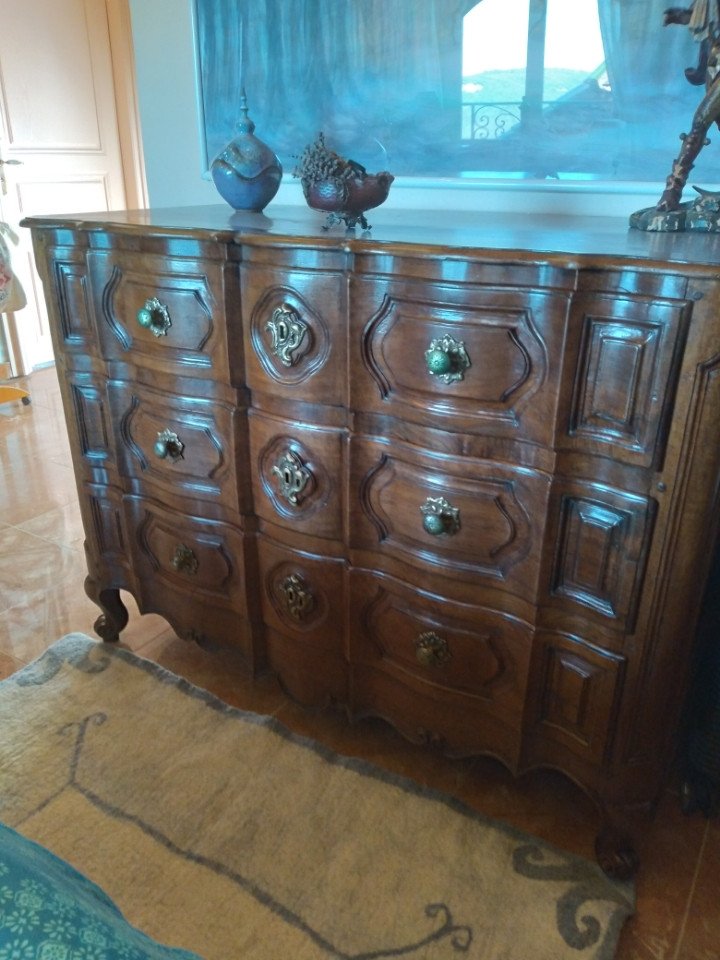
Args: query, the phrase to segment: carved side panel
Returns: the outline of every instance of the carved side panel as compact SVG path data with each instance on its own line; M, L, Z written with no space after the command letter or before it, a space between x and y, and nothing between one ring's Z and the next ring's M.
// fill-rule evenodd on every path
M609 747L625 666L624 658L596 649L570 636L548 635L543 638L543 655L539 722L549 737L558 740L575 752L597 763L601 763Z
M551 585L552 594L582 605L614 621L621 630L632 631L641 590L646 557L652 533L656 504L649 499L584 483L568 484L560 493L556 560Z
M575 394L569 424L569 433L579 445L591 448L598 443L612 448L611 455L634 464L648 466L661 457L665 414L673 402L677 378L677 348L689 316L689 308L675 303L652 302L642 299L585 295L579 298L574 309L582 314L583 332Z
M102 558L103 562L126 561L127 547L123 525L121 495L117 490L92 484L85 484L86 498L81 504L84 518L91 517L90 523L85 522L85 531L91 548L90 552L96 558Z
M63 259L59 256L52 264L60 322L60 333L66 345L71 348L78 347L93 348L93 330L91 320L91 311L87 273L87 268L84 259L79 262Z
M102 389L91 377L71 372L68 386L80 448L79 452L89 465L95 466L102 465L107 461L114 459L111 421L111 414L103 382Z

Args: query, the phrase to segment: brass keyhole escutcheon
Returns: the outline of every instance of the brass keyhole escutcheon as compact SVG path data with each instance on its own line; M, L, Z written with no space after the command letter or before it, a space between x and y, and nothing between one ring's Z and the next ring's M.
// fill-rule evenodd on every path
M279 586L279 590L282 595L284 608L292 619L300 622L311 612L315 604L313 595L304 579L298 574L291 574L283 579Z
M294 506L298 506L300 498L312 478L312 474L306 467L299 456L292 451L287 450L272 468L271 473L277 478L280 495L289 503Z
M300 358L294 355L303 342L308 332L308 327L294 308L286 303L275 309L270 319L266 325L266 329L271 335L271 351L286 368L291 366Z

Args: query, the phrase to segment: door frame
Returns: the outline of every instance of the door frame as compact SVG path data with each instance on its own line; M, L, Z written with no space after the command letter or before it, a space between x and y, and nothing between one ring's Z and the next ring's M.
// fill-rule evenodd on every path
M130 209L144 209L149 206L138 104L132 27L129 0L104 0L107 21L121 166L126 207ZM1 326L0 335L4 340L12 377L24 376L32 372L24 358L18 327L23 318L19 313L8 312L0 316Z

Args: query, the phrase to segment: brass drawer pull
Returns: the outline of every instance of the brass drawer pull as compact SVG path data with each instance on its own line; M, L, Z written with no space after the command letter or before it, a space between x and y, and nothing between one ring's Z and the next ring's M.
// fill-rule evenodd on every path
M463 380L465 370L469 368L471 364L463 341L457 341L452 337L448 335L432 340L428 349L425 353L425 357L428 373L448 384L452 382Z
M184 544L179 544L176 549L171 561L173 568L178 572L193 575L197 573L198 567L198 561L192 550Z
M294 308L286 303L274 310L270 320L266 323L266 330L271 334L271 353L278 358L283 365L289 367L293 365L299 358L293 356L294 351L298 350L308 332L308 327Z
M174 463L183 458L183 453L185 446L176 433L168 429L166 429L158 433L157 439L154 445L154 452L157 458L162 459L168 459Z
M313 595L304 579L299 574L290 574L279 585L279 589L282 594L284 606L290 617L300 623L312 610L315 603Z
M453 535L459 531L460 523L459 508L454 507L444 497L432 498L428 497L420 509L423 516L422 524L425 531L434 536L446 534Z
M295 507L299 504L299 498L312 478L311 472L307 469L298 455L291 451L286 451L272 468L272 473L278 481L280 495Z
M166 336L172 324L167 307L156 298L149 298L142 307L138 310L136 318L139 325L144 328L149 330L156 337Z
M418 662L425 667L441 666L447 663L452 657L446 640L433 631L429 631L419 635L415 642L415 651Z

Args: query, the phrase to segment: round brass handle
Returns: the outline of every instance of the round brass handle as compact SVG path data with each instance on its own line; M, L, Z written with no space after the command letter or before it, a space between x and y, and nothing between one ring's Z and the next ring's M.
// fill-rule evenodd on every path
M439 536L444 534L452 535L458 532L460 528L459 508L455 507L443 497L434 498L428 497L421 507L423 529L432 536Z
M156 337L166 336L172 324L167 307L156 298L149 298L145 303L137 312L136 317L137 322L142 328L147 329Z
M167 429L159 433L153 449L157 458L162 459L169 459L174 463L183 458L183 454L185 446L176 433Z
M463 342L455 339L448 335L433 339L425 354L425 362L429 374L437 377L447 384L464 379L464 371L470 367L470 360Z
M441 666L446 663L452 658L447 641L432 630L419 635L414 644L415 648L416 657L419 663L426 667L432 667Z

